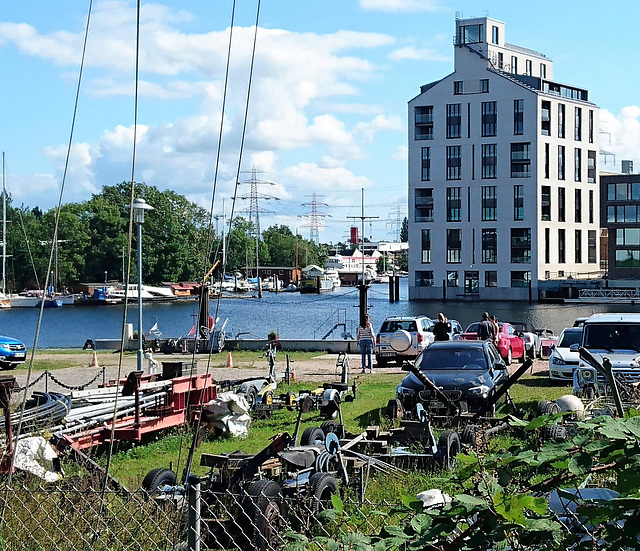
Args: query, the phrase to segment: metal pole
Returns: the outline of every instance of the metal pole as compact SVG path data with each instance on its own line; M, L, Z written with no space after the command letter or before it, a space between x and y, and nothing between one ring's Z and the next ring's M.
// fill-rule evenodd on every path
M143 344L142 299L142 223L137 223L137 263L138 295L138 343L137 366L137 371L143 371L143 361L144 357Z
M188 528L187 543L189 551L199 551L201 539L200 528L201 517L200 512L200 500L201 484L199 479L194 476L190 476L188 482L188 501L189 505L188 514Z

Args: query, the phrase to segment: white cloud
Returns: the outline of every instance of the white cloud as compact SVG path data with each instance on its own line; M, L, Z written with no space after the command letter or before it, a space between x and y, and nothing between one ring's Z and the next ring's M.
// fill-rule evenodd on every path
M392 154L392 159L399 161L407 161L408 159L408 147L405 145L401 145L403 146L398 146Z
M414 46L407 46L393 50L388 56L392 61L401 61L408 60L425 61L448 62L450 58L439 53L435 50L430 48L418 48Z
M427 11L432 12L441 9L440 3L435 0L360 0L360 6L366 10L390 12L418 12Z
M402 131L406 130L406 123L404 120L397 116L388 117L383 115L379 115L373 119L373 120L356 124L354 128L354 132L362 135L367 143L372 143L376 133L380 131L388 130L393 131Z

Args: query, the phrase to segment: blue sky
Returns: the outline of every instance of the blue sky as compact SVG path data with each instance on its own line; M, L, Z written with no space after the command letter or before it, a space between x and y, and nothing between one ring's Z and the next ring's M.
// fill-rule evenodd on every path
M261 228L283 223L307 236L311 198L315 191L325 227L320 229L321 242L345 241L349 227L361 213L361 188L365 190L365 216L378 217L367 222L364 233L376 241L395 238L399 220L407 214L407 102L419 93L419 86L452 72L455 17L491 16L506 23L506 41L539 51L554 60L554 79L588 89L591 100L601 108L601 147L616 156L601 157L603 170L618 170L620 159L631 159L640 167L640 105L635 60L640 3L612 1L605 8L589 0L579 4L544 0L534 3L490 1L479 7L477 2L438 0L295 0L262 1L254 72L240 180L247 180L254 165L260 179L274 184L259 185L259 192L275 198L261 202ZM164 189L172 189L208 209L211 203L232 7L231 0L208 1L142 2L141 53L136 180ZM7 187L15 203L46 209L57 204L71 126L83 38L89 2L4 2L0 15L0 149L6 152ZM135 2L94 0L69 171L62 202L84 201L104 186L130 180L132 163L133 87L135 55ZM224 198L228 215L239 154L257 0L239 0L236 5L229 86L214 211L220 215ZM249 207L249 201L237 201L236 213ZM249 185L242 184L238 195L249 194Z

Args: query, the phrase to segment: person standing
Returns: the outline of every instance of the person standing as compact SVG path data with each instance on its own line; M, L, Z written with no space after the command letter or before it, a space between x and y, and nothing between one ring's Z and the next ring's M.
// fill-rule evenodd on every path
M445 341L450 340L451 326L446 317L442 312L437 315L437 320L438 320L434 326L434 337L435 341Z
M482 315L482 321L478 324L477 337L480 340L489 340L493 342L496 338L495 327L490 318L488 312L484 312Z
M362 373L365 373L367 368L373 374L372 363L372 354L373 348L374 330L370 320L370 316L365 313L364 320L364 324L357 327L357 343L360 349L362 366Z
M497 316L493 315L489 317L494 327L494 334L493 341L496 346L497 346L499 339L500 328L499 327L498 320Z

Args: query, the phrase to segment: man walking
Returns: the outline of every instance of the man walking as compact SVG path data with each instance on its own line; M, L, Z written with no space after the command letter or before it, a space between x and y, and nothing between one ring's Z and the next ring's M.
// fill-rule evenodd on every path
M495 330L495 326L490 319L487 311L482 314L482 321L478 324L477 337L480 340L489 340L494 341L496 336Z

